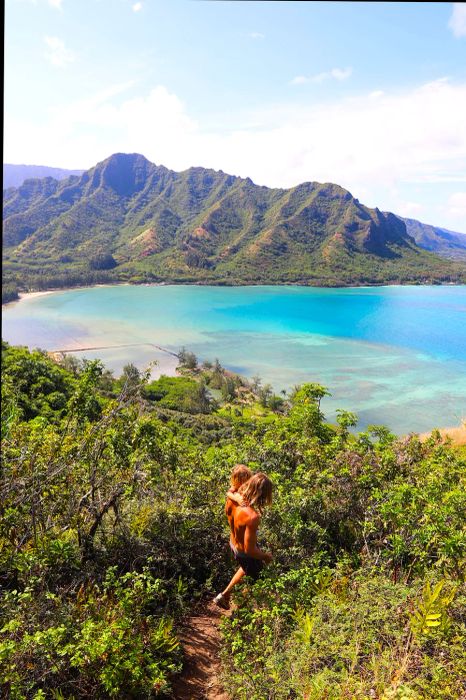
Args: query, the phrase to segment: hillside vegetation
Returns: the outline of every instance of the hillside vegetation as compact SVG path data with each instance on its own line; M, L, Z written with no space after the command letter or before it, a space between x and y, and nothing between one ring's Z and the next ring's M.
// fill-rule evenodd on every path
M223 624L223 684L233 700L323 699L448 700L464 697L465 659L465 451L444 442L437 432L422 442L416 434L397 440L386 427L376 426L354 435L355 415L341 410L337 425L327 423L323 414L326 390L317 384L303 384L287 396L277 396L257 378L250 383L225 371L217 361L199 366L191 352L180 350L181 376L153 381L129 364L116 379L97 361L88 362L65 356L55 363L43 352L2 345L2 465L0 490L0 695L13 699L168 698L172 681L183 665L178 635L181 622L195 601L222 589L234 570L228 554L224 499L232 467L239 461L268 474L274 483L273 505L261 524L260 542L275 555L259 582L235 593L236 611Z
M257 186L250 180L203 168L194 168L178 173L153 164L138 154L115 154L85 173L60 182L52 178L28 180L18 188L10 188L4 192L3 265L4 283L22 288L37 289L111 281L212 283L216 284L293 283L332 286L355 284L466 282L464 265L440 258L420 248L407 233L405 223L394 215L365 207L347 191L337 185L308 182L287 190Z

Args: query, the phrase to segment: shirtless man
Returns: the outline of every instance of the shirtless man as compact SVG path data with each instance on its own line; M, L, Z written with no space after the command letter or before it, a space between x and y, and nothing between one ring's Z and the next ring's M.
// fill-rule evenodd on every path
M233 541L233 519L235 511L238 505L243 505L243 498L239 491L239 490L253 475L252 471L244 464L236 464L231 474L230 484L230 488L227 494L225 506L225 512L230 528L230 546Z
M245 575L257 580L265 563L269 563L272 559L271 553L261 550L257 544L257 533L263 509L272 502L272 482L264 473L258 472L253 476L238 490L243 500L243 505L238 505L232 509L230 545L239 567L225 590L214 598L214 602L223 609L229 609L231 590Z

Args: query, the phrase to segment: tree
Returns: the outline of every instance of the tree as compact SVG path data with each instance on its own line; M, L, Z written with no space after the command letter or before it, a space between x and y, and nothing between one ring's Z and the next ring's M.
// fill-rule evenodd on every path
M315 383L307 383L295 388L291 397L292 409L290 413L290 418L299 428L304 433L308 435L316 435L325 441L329 436L329 426L324 423L325 417L320 408L320 404L323 397L330 394L325 387Z
M225 401L233 400L236 394L235 389L235 382L233 378L227 376L223 378L223 382L221 388L222 396Z
M117 265L117 263L112 255L108 253L99 253L91 258L89 262L89 266L91 270L109 270L115 268Z
M268 403L273 394L273 390L271 385L267 384L261 388L259 388L259 401L262 407L268 407Z
M273 411L279 411L283 406L284 402L283 398L276 394L272 394L268 400L268 407Z
M251 385L252 391L257 395L262 385L262 381L260 376L258 375L254 375L251 381Z
M186 368L192 370L196 369L198 365L198 361L196 356L194 353L187 351L184 345L180 350L178 354L179 361L181 366Z

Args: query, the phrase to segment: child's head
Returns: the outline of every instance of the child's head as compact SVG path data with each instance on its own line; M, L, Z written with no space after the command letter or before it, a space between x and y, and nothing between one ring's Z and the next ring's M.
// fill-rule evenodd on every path
M252 475L252 471L244 464L237 464L234 468L231 475L231 488L238 491L239 487L250 479Z
M272 504L272 497L273 485L269 478L262 472L258 472L240 489L240 493L247 504L256 509L261 513L265 506Z

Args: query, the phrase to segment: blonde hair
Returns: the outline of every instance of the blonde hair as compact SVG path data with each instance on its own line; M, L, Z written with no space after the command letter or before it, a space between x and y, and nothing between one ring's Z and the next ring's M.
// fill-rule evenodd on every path
M272 503L272 495L273 485L269 478L262 472L258 472L251 477L240 489L240 492L245 502L251 507L257 510L261 513L264 507Z
M234 468L231 475L231 486L237 489L251 478L252 472L246 465L242 464L237 464Z

